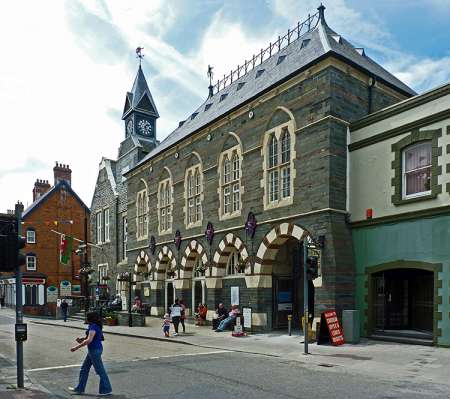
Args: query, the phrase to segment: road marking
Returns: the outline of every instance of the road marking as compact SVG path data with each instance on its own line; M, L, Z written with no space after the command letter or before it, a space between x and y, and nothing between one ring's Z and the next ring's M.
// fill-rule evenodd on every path
M155 356L147 358L137 359L132 360L134 361L153 360L166 358L185 357L189 357L207 355L214 354L231 353L231 351L227 350L218 350L220 351L215 351L201 352L193 353L177 354L173 355Z
M56 366L49 367L30 369L26 370L26 372L44 371L51 370L61 369L68 368L79 367L82 365L80 364L70 364L72 365Z

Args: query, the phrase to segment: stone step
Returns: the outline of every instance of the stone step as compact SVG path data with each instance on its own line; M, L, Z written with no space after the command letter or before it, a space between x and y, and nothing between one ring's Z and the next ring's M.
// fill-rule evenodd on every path
M414 345L433 346L433 339L419 338L410 336L400 335L394 335L377 333L369 336L370 339L391 342L409 344Z

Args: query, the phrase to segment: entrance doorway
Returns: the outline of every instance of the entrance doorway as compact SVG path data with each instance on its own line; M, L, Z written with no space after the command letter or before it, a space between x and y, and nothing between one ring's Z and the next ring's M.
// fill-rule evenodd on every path
M418 333L422 335L432 336L433 328L434 300L434 274L430 271L418 269L404 269L401 268L384 271L372 275L373 330L384 332Z
M273 310L272 325L274 329L278 329L287 328L288 322L288 315L292 315L293 328L298 328L304 312L303 285L303 244L294 238L289 238L282 246L279 250L273 264ZM310 315L314 310L314 285L309 281L309 297L308 306Z
M173 282L174 281L166 281L165 288L165 312L167 312L172 304L174 303L175 297L175 288Z

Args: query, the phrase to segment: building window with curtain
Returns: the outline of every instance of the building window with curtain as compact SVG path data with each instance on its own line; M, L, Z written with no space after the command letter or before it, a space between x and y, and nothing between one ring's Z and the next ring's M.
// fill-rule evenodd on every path
M431 194L432 146L431 141L425 141L410 146L404 149L402 154L403 166L403 177L402 181L403 193L403 198L408 199Z
M200 225L202 220L202 195L203 191L202 184L202 178L200 165L197 165L188 169L187 168L185 180L186 194L186 224L187 228Z
M159 230L160 234L163 234L171 232L172 226L172 186L170 178L160 182L158 192L158 204L159 226Z
M142 239L147 238L148 230L148 220L147 216L148 210L148 203L147 190L143 190L137 193L137 239Z
M239 146L236 146L226 151L221 154L220 171L220 214L222 218L238 216L240 214L242 206L241 203L241 194L242 190L241 183L241 156Z

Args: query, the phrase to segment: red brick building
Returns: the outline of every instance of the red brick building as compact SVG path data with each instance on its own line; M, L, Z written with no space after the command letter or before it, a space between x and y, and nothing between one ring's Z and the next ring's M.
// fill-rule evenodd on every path
M47 180L36 180L33 190L33 202L22 214L22 234L26 239L27 244L24 250L26 257L26 263L23 267L23 300L25 313L40 314L55 314L57 298L67 298L80 297L82 292L79 275L80 265L80 257L73 252L79 245L79 241L73 240L72 256L67 265L60 263L60 246L61 236L58 232L82 240L84 239L84 223L89 220L89 209L74 191L71 186L71 170L68 165L56 163L54 169L54 183L52 187ZM0 280L0 285L3 285L7 304L13 305L15 302L12 276L3 275Z

